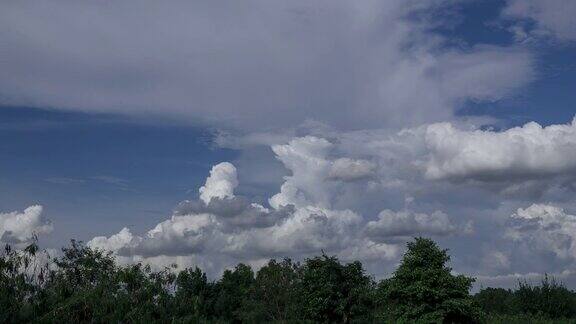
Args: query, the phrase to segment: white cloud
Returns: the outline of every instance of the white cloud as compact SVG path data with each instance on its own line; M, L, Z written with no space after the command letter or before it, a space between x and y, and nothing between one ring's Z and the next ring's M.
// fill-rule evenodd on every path
M43 210L42 206L38 205L27 207L23 212L18 212L0 213L0 241L6 243L15 244L26 243L31 241L35 235L50 233L53 228L51 223L43 218L42 214Z
M492 182L525 184L529 181L540 183L554 176L562 176L566 179L576 174L576 119L570 123L551 125L544 127L534 122L501 131L481 130L477 126L467 127L448 122L429 124L414 128L408 128L396 133L380 130L340 133L337 138L338 145L332 149L352 157L359 156L366 157L378 164L376 173L380 180L421 182L425 181L448 180L459 182L468 180L484 183Z
M452 4L451 0L427 1L264 0L184 1L123 0L113 3L57 0L48 2L22 1L0 2L0 42L3 48L0 63L0 104L156 117L225 128L231 135L219 135L218 144L232 147L268 145L288 173L279 190L261 205L234 193L239 184L236 166L226 162L213 166L197 200L184 201L171 216L148 231L134 234L126 228L109 237L94 237L89 245L115 251L123 261L143 261L159 265L200 265L214 273L241 260L255 265L267 257L288 256L301 257L324 250L346 258L378 263L394 263L409 235L435 235L447 240L460 231L471 233L471 220L480 222L475 243L503 234L507 228L492 214L506 194L515 209L527 200L570 196L576 174L576 123L543 127L533 123L500 132L462 126L453 113L467 101L496 101L511 95L534 78L534 59L529 49L515 46L452 46L452 41L430 31L438 18L415 20L412 14ZM562 210L534 206L518 210L508 234L528 249L549 252L569 263L573 256L572 217ZM537 29L527 29L523 21L513 26L520 38L550 34L562 40L574 40L574 5L569 1L509 0L504 16L536 21ZM0 214L0 238L20 243L29 240L34 232L48 233L52 226L41 219L41 207L32 207L21 213ZM518 270L517 254L488 244L483 261L499 265L490 271ZM253 166L254 177L269 178L270 173ZM312 119L334 127L337 132L308 120ZM46 179L51 182L72 183L69 179Z
M520 243L535 252L551 252L561 259L565 259L576 260L576 216L568 214L561 208L552 205L542 204L534 204L525 209L519 208L516 213L511 216L512 222L507 232L507 237Z
M215 273L239 261L257 264L263 259L275 257L287 257L299 258L324 252L337 254L346 259L362 258L370 262L395 259L402 247L395 245L403 241L398 239L393 244L373 241L364 236L365 219L359 214L349 209L333 209L329 199L323 202L322 198L329 198L333 193L332 189L324 190L321 186L345 185L346 181L329 184L326 181L333 164L328 158L332 144L326 140L314 137L299 138L295 139L288 144L274 147L278 157L293 174L287 178L280 192L271 199L271 208L248 202L245 198L236 196L233 191L237 184L235 167L227 162L215 165L201 192L201 200L182 202L171 218L160 223L142 236L134 235L127 229L109 237L96 237L88 243L92 247L108 249L116 252L119 258L125 262L134 261L143 261L159 266L158 262L166 262L167 258L181 262L183 256L191 256L198 264L205 265ZM443 214L435 213L427 224L417 221L415 232L426 232L426 225L432 226L435 234L442 235L436 227L441 225ZM215 187L227 189L212 191L226 194L202 196ZM411 224L403 224L407 228Z
M536 25L536 29L529 31L535 36L552 36L565 41L572 41L576 40L576 21L574 17L576 14L576 3L571 0L508 0L507 5L503 11L504 15L512 18L527 19L533 21ZM515 29L517 33L526 34L525 27L516 25Z
M534 122L500 132L479 130L469 131L460 130L448 123L441 123L428 126L425 132L425 139L430 158L424 163L426 176L431 179L455 178L502 181L516 177L523 178L530 178L570 173L576 172L576 119L569 124L543 127Z
M443 6L449 6L453 1L325 1L288 0L274 1L183 1L126 0L113 3L58 0L40 3L33 1L1 1L0 6L0 40L3 48L0 64L0 105L46 107L76 111L117 113L135 116L162 117L170 120L260 131L295 126L308 119L316 119L342 128L401 127L448 119L462 102L468 99L494 100L529 82L533 75L532 58L526 50L483 46L464 48L449 46L449 41L430 31L440 17L429 14L430 19L417 21L407 17Z
M406 129L396 133L385 130L360 131L328 134L329 141L313 137L296 138L275 153L291 172L277 197L305 206L319 202L326 208L351 209L363 216L364 232L371 242L395 242L404 240L411 235L434 235L452 241L452 247L465 254L471 252L460 247L459 239L450 234L465 233L469 242L465 246L486 257L476 259L463 256L458 266L470 267L470 271L482 271L501 274L506 271L561 271L573 261L562 256L567 254L551 243L532 250L529 234L521 238L523 248L516 250L513 244L503 238L506 231L507 208L499 210L501 203L506 202L508 207L525 205L527 201L563 200L570 203L575 187L570 184L576 175L576 122L543 127L535 123L500 131L488 130L451 123L439 123ZM335 160L343 159L372 161L376 166L370 177L361 182L342 182L326 181ZM563 232L556 232L552 236L564 245L568 241ZM451 220L443 213L432 214L423 211L443 210L454 216ZM370 216L384 209L402 212L388 211L375 220ZM542 255L530 257L528 252L537 250ZM400 211L407 206L406 197L411 211Z
M362 160L355 160L348 158L339 158L333 162L328 177L331 179L346 181L352 181L367 178L371 176L374 172L377 166L376 164L370 161Z
M199 189L201 200L208 204L212 198L233 198L234 194L233 193L238 184L236 168L230 163L224 162L214 166L210 171L210 175L207 179L205 185Z
M508 270L511 264L509 256L505 253L501 251L496 250L492 250L485 254L482 261L484 267L491 269L497 270Z
M330 189L335 185L327 184L320 185L318 184L328 177L331 164L327 156L333 144L322 138L311 136L292 139L288 144L272 146L272 150L285 167L292 172L292 175L286 177L285 181L282 185L279 193L270 198L269 202L272 207L276 208L291 204L297 207L304 207L312 204L326 208L331 205L330 196Z
M199 264L216 275L224 268L239 262L260 265L263 259L286 256L299 259L325 251L347 260L359 259L380 275L392 266L403 249L403 242L416 235L431 236L448 243L456 258L457 266L484 275L500 275L516 271L561 271L573 262L572 232L576 232L574 217L556 209L538 208L517 209L528 201L545 199L537 195L525 195L523 187L553 186L555 192L546 196L553 199L558 192L570 192L570 187L563 184L574 175L575 127L574 123L542 127L534 123L501 131L486 130L449 123L440 123L405 129L399 132L380 130L345 132L328 132L324 139L321 130L314 136L294 137L286 143L272 145L272 151L288 172L278 192L268 200L269 206L256 203L234 193L238 184L236 167L228 162L215 165L200 192L200 199L182 202L171 217L141 235L134 235L125 229L114 236L93 238L89 245L113 249L124 261L142 261L158 265L173 261L182 265ZM463 246L458 234L465 234L469 242ZM503 194L510 195L513 190L517 196L506 196L506 205L502 206ZM510 213L516 210L514 221L508 225ZM530 251L539 255L525 258ZM469 257L471 249L478 257Z
M417 213L409 211L402 211L396 212L389 210L383 210L378 216L378 220L368 222L366 226L366 234L373 240L377 242L384 242L405 241L415 236L438 235L440 236L452 234L458 231L457 227L453 225L448 217L445 213L438 211L431 214Z
M108 238L104 236L95 237L91 240L89 245L94 248L110 251L116 251L126 246L132 242L133 236L128 228L124 228L118 233L113 235Z

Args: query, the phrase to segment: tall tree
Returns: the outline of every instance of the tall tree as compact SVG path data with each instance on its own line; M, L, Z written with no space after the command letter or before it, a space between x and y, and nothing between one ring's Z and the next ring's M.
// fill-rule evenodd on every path
M447 250L440 249L434 241L424 238L417 238L407 244L407 250L400 265L391 278L381 282L380 287L389 313L396 321L407 322L419 321L431 323L470 323L478 320L481 311L468 293L475 279L461 275L451 275L451 268L446 265L450 259Z
M234 270L225 270L222 277L216 286L217 292L217 297L215 303L215 313L228 322L241 322L241 311L242 301L249 297L249 291L254 281L254 274L250 266L241 263L236 266Z
M184 317L185 320L194 321L201 319L209 319L214 317L214 310L215 294L214 283L208 282L206 274L197 267L182 270L178 275L176 281L176 285L175 302L178 315Z
M337 258L324 256L307 259L300 271L299 292L300 310L305 318L316 322L335 323L348 323L355 320L363 320L368 321L373 309L373 281L364 271L361 263L357 261L344 265L340 264Z
M289 258L279 262L273 259L257 272L256 278L254 284L250 290L250 298L245 300L243 304L243 320L246 322L268 322L283 323L294 321L298 318L296 289L298 284L298 264L293 263Z

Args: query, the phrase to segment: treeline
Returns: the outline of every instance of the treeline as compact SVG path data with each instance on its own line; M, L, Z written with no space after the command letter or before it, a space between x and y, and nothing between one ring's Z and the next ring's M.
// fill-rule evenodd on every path
M521 323L576 322L576 294L554 280L545 278L540 286L532 286L522 281L515 291L489 287L472 296L469 292L474 279L463 275L453 275L448 265L450 256L430 239L418 238L407 244L407 250L400 265L390 278L377 282L365 272L360 262L343 264L335 257L324 255L297 263L287 259L280 261L272 260L255 273L248 265L239 264L232 270L226 270L220 280L212 282L198 267L177 272L168 268L162 271L152 271L149 267L141 265L118 266L110 253L92 249L74 241L63 251L63 255L48 262L41 260L37 245L33 244L20 252L7 246L0 257L0 323L258 323L479 323Z

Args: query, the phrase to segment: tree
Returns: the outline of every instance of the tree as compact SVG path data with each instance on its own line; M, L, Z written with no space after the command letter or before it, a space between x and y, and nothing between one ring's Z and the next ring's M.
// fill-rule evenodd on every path
M39 304L44 305L39 309L37 321L42 322L68 322L72 323L85 322L154 322L158 323L169 322L172 312L172 298L169 292L175 277L169 269L157 272L152 272L149 266L138 264L122 267L117 265L111 253L89 248L73 240L71 246L63 249L63 257L53 260L55 269L51 272L42 290L43 294L38 294Z
M236 322L240 322L241 320L240 308L244 299L248 298L248 293L254 281L254 274L250 266L241 263L237 265L233 271L229 270L225 270L221 279L216 286L217 292L217 296L215 304L215 313L227 321Z
M489 314L511 314L515 313L514 297L514 293L509 289L497 288L493 288L489 287L482 290L475 295L474 298L476 301L485 312Z
M33 242L22 250L13 249L10 245L6 245L4 249L0 254L0 323L8 323L27 322L34 318L38 304L36 296L42 292L42 287L45 282L49 269L45 264L39 263L37 258L38 246L35 238Z
M417 238L407 244L407 250L400 265L390 279L382 281L379 288L383 293L389 314L397 321L404 322L411 322L418 321L432 323L468 323L477 321L481 311L468 293L475 279L460 275L455 276L451 274L451 269L446 265L450 258L446 250L440 249L433 240L422 238Z
M516 306L520 313L531 315L537 315L555 319L562 318L570 318L576 316L576 295L565 287L562 283L557 282L554 278L550 279L546 274L542 280L540 286L533 286L525 281L519 281L518 288L514 293L514 298Z
M368 319L372 313L373 305L373 292L374 284L371 278L365 274L361 263L357 261L344 265L340 264L337 258L324 256L307 259L299 274L300 278L298 291L300 306L300 310L306 319L317 322L332 323L348 323L355 320Z
M183 316L185 320L192 321L197 321L200 319L208 319L214 317L214 311L215 293L214 284L208 281L205 273L197 267L194 269L183 269L178 275L176 281L176 292L175 297L178 316Z
M256 278L249 294L250 298L245 300L243 304L243 320L246 322L275 322L284 323L297 319L297 301L296 288L298 284L298 264L294 264L289 258L279 262L273 259L257 272Z
M225 271L221 279L215 282L208 281L206 274L198 268L181 270L177 275L172 267L157 271L141 264L119 265L111 253L90 248L76 241L63 250L63 255L55 259L41 256L35 242L23 250L17 250L7 246L0 254L0 323L240 323L312 323L371 323L375 322L472 323L480 319L480 305L487 313L483 320L490 323L527 323L570 322L576 318L576 293L547 275L537 287L522 280L516 290L485 288L472 298L468 292L474 279L461 275L451 275L447 250L442 250L430 239L418 238L410 243L401 263L391 278L382 280L376 291L374 282L365 272L360 262L341 264L337 258L324 255L306 260L303 264L295 263L288 259L281 261L271 260L255 274L249 266L240 264L233 269Z

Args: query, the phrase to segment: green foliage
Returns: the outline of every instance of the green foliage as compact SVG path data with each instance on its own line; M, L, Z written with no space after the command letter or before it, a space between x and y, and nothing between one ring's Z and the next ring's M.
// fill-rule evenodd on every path
M274 260L270 260L267 265L263 266L257 273L254 283L249 292L249 298L245 299L243 303L243 320L250 323L263 322L279 322L283 323L297 320L299 317L297 305L298 297L297 289L299 282L298 271L300 265L292 263L291 259L286 259L281 262Z
M519 283L519 287L515 294L515 298L520 312L533 315L543 315L550 318L568 318L576 316L576 299L574 293L570 291L560 283L557 282L554 278L550 279L546 275L539 286L532 286L525 281Z
M125 267L118 267L110 254L101 251L88 248L80 243L72 241L71 247L63 249L63 257L53 260L57 270L52 271L42 290L43 294L37 296L42 306L39 310L42 314L38 319L42 322L92 322L95 318L102 322L143 322L147 321L158 322L166 321L170 316L172 299L168 289L174 281L175 277L168 269L158 272L152 272L150 268L137 264Z
M489 288L491 287L483 289L474 296L474 298L484 311L490 314L499 314L503 315L516 313L516 307L514 299L514 293L513 291L501 288Z
M35 259L38 248L36 241L21 251L14 250L7 244L0 258L0 323L7 323L16 322L32 318L37 301L33 297L42 292L40 287L44 284L48 271L46 265L39 264Z
M215 305L215 312L223 317L226 321L239 322L242 316L240 310L243 300L247 299L248 297L249 290L254 282L254 274L252 270L249 266L239 263L233 271L229 270L224 271L224 273L220 281L216 284L217 294Z
M576 324L576 319L551 319L547 317L543 316L538 316L523 314L509 315L489 314L484 318L483 323L498 324Z
M214 302L216 294L216 290L213 284L208 282L206 274L198 268L193 269L185 269L179 273L176 280L175 309L176 315L188 320L192 320L209 319L214 313Z
M176 272L173 267L153 272L150 267L139 264L119 266L110 253L89 248L80 242L72 241L59 258L51 259L40 251L36 242L22 250L15 250L8 245L0 255L0 323L289 323L399 323L403 322L438 323L468 323L480 321L486 323L576 323L576 294L553 279L545 277L540 285L533 286L521 281L516 291L488 287L472 297L468 292L474 279L450 273L448 254L429 239L418 238L410 243L401 263L391 278L383 280L378 284L366 274L360 262L343 264L336 257L324 255L305 260L302 264L286 259L281 261L271 260L255 274L249 266L240 263L234 269L226 270L218 281L210 281L200 268L191 268Z
M568 319L576 317L576 293L568 289L563 285L552 278L545 276L542 280L539 286L532 285L525 281L518 282L518 287L515 291L492 288L487 288L482 290L474 296L477 301L491 318L504 317L527 317L541 321L552 320L557 320L564 323Z
M316 322L337 323L346 323L368 317L373 307L373 281L365 274L360 262L355 262L344 265L340 264L336 257L324 256L308 259L299 271L300 282L297 289L299 296L299 308L305 318Z
M478 321L480 314L480 309L469 295L469 291L475 279L460 275L455 276L451 274L451 269L446 264L450 258L445 250L441 250L431 239L417 238L407 244L408 248L400 265L391 278L381 282L380 286L381 294L384 298L388 315L400 322L416 322L438 323L445 322L468 323Z

